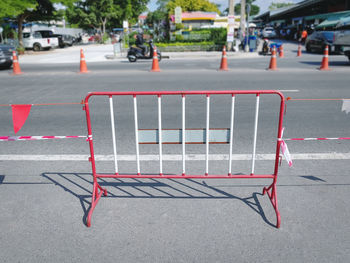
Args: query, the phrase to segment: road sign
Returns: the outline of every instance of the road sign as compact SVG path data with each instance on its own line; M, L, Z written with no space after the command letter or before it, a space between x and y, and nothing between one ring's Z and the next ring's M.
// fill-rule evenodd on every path
M123 28L128 28L129 26L128 21L124 20L123 23Z
M246 11L249 17L249 15L251 10L251 6L248 2L246 5Z
M227 38L227 42L233 42L234 40L234 27L235 19L234 15L229 15L228 18L228 23Z
M235 21L235 19L234 15L229 15L228 18L228 24L230 25L234 25Z

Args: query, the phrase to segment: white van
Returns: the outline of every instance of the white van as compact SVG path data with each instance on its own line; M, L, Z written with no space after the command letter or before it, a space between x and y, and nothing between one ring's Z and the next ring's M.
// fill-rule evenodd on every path
M44 38L40 32L36 32L32 33L30 32L26 32L24 33L23 34L23 44L26 49L32 49L35 51L39 51L45 49L49 49L58 47L59 43L58 42L58 38L54 37L55 38L52 37Z

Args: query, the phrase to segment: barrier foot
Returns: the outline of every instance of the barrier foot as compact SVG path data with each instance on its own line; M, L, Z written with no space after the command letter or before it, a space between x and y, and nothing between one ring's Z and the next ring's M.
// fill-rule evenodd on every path
M98 184L96 179L94 179L93 192L92 196L92 200L90 208L86 219L86 223L87 227L90 227L91 225L91 218L94 210L98 202L102 195L107 196L107 190L103 188Z
M275 211L276 215L277 222L276 224L276 228L280 228L281 219L280 214L278 208L277 196L276 187L276 183L274 182L268 187L264 187L263 189L263 193L262 193L264 196L266 192L268 196Z

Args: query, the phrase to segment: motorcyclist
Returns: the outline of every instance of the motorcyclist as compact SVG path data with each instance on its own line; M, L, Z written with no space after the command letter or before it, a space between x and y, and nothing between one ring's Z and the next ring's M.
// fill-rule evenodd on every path
M264 55L267 55L269 51L269 40L265 38L263 44L261 53Z
M143 57L144 55L145 57L146 47L145 45L144 47L144 42L143 35L140 31L136 36L135 34L136 43L135 41L136 46L142 50Z

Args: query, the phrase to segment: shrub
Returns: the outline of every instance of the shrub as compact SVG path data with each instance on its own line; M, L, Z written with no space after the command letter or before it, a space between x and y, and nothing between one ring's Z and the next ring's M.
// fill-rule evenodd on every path
M216 44L222 45L226 43L227 31L227 29L225 28L214 28L210 30L210 40L214 42Z
M184 25L181 23L177 23L176 26L176 30L180 30L184 28Z
M129 34L129 44L130 46L134 45L136 41L134 37L136 34L137 36L137 32L133 32Z
M159 47L176 46L185 46L202 45L214 45L214 42L210 41L205 41L201 42L181 42L165 43L156 43L156 46Z
M25 50L25 48L23 47L18 46L16 49L16 50L20 56L20 54L24 54Z
M187 30L183 30L182 35L176 35L175 37L175 41L178 42L194 42L213 41L215 44L220 45L224 45L226 42L227 32L226 28L212 28L208 29L194 29L191 31Z
M109 35L107 33L104 33L103 37L102 35L102 43L105 43L103 44L107 43L108 39L109 39Z
M175 38L177 42L179 42L184 41L184 37L181 35L175 35Z

